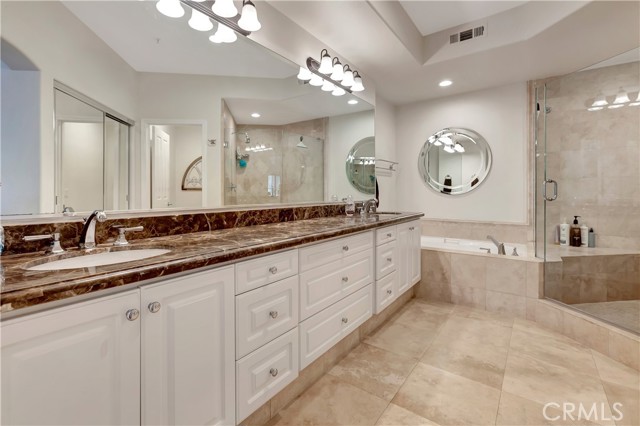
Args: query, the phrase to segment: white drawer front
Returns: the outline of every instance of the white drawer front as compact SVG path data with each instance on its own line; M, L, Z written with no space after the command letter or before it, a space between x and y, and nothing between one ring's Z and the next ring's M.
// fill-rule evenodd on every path
M368 285L358 291L306 320L299 325L300 335L300 369L305 368L344 337L371 317L373 302L372 285Z
M236 359L240 358L289 330L297 326L299 317L298 312L298 277L295 276L245 293L236 297Z
M298 376L298 329L296 328L236 362L237 391L237 422L240 422L275 395Z
M304 320L366 285L373 282L374 266L373 250L369 249L308 271L300 274L300 318Z
M380 279L397 269L398 253L396 241L392 241L376 247L376 279Z
M396 225L382 228L376 230L376 245L380 245L396 239Z
M376 308L375 313L378 314L391 304L398 296L398 271L394 271L376 282Z
M236 264L236 294L240 294L276 281L298 274L298 250L292 250L284 252L270 255L242 262Z
M371 231L362 233L315 245L299 249L300 269L301 272L307 271L316 267L324 265L333 261L339 260L344 257L373 247L373 234Z

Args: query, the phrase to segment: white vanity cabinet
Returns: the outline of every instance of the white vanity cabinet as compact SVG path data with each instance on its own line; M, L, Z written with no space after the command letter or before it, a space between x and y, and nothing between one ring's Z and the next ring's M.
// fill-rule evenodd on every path
M140 346L139 291L136 290L3 322L1 326L2 402L1 423L6 425L19 424L86 424L106 424L113 425L136 424L140 422Z
M397 225L397 241L399 265L398 269L399 273L398 284L398 295L402 294L421 279L421 264L420 226L419 221L415 221L407 222Z
M111 425L152 424L235 424L234 395L234 272L232 266L172 279L113 296L108 296L2 322L2 424L107 424Z
M233 265L211 271L194 274L141 288L142 347L142 424L183 425L233 425L235 418L234 399L235 388L234 313L234 274Z

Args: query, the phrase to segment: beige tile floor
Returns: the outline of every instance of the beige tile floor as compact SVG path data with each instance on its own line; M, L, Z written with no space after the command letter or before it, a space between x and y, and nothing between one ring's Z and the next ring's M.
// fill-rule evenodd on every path
M271 420L270 425L608 425L640 425L640 378L637 372L566 337L541 328L535 323L465 307L414 299L400 310L390 321L374 332L323 377ZM542 411L547 403L559 404L548 406L546 419ZM564 404L568 404L565 419L560 408ZM581 403L585 411L579 416Z

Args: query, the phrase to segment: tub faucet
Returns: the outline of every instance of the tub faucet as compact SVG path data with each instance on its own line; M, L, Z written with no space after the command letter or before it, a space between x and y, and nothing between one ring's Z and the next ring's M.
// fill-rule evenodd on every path
M368 215L370 213L375 213L376 211L376 202L378 202L374 199L370 199L366 201L365 201L362 208L361 215L364 216Z
M79 247L85 249L91 249L95 248L96 244L95 237L95 232L96 222L104 222L107 218L107 214L103 211L96 210L92 212L88 218L84 219L84 226L82 230L80 238Z
M504 243L502 243L498 241L493 237L490 234L489 236L488 234L487 239L489 239L495 244L498 249L498 254L501 255L506 255Z

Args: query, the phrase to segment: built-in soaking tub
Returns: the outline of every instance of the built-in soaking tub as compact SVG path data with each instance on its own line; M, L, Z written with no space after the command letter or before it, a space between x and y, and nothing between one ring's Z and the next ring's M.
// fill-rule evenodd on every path
M472 240L441 237L421 236L421 245L422 249L441 250L460 252L482 253L486 254L489 248L491 254L498 255L498 250L494 243L489 240ZM519 257L528 257L527 252L527 246L523 244L509 243L505 241L505 251L507 256L511 256L515 248Z

